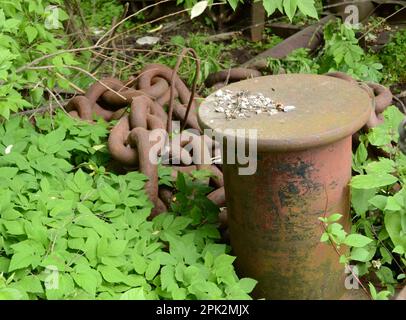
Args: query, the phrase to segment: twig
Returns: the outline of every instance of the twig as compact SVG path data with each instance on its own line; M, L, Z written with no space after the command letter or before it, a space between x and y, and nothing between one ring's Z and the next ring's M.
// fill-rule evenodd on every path
M126 100L126 98L122 95L107 85L103 82L96 78L96 77L86 70L79 67L73 66L64 65L63 67L76 70L84 73L98 82L103 86L110 91L111 91L117 95L124 100ZM30 67L29 70L52 69L56 68L56 66L50 65L45 65L47 66Z
M36 113L45 113L50 108L46 107L39 107L39 108L27 110L22 111L14 113L12 114L15 115L22 116L35 114Z
M405 271L392 254L391 252L379 238L379 237L374 229L373 229L371 225L370 228L371 231L374 235L377 240L387 251L394 261L395 263L399 268L402 272L403 273L405 273Z
M167 131L170 135L172 131L172 120L173 108L175 89L175 79L177 75L180 65L186 54L190 52L196 60L196 71L194 79L191 93L186 110L185 116L183 120L183 125L182 123L181 131L183 131L186 125L186 122L188 118L191 107L193 102L196 89L197 80L200 72L200 62L198 58L197 54L195 50L191 48L184 48L181 53L173 70L170 85L170 99L168 109Z
M145 26L165 19L176 15L182 13L188 12L191 10L189 9L183 9L166 15L147 22L140 24L121 33L115 36L101 44L101 46L107 45L106 44L110 41L111 41L120 36L123 36L133 31L141 28ZM210 5L208 5L208 7L219 6L217 5L222 5L225 3L214 3ZM171 1L169 0L164 0L155 4L159 4L164 2ZM95 44L100 45L99 41ZM149 6L146 7L142 9L143 10L149 7Z
M230 31L232 32L219 33L221 34L216 34L206 37L203 41L203 43L206 43L220 41L228 40L234 38L234 37L242 34L242 32L240 31Z
M116 20L116 17L113 17L112 24L112 31L109 38L112 38L118 28L118 24ZM97 69L101 66L104 61L102 60L90 71L93 75ZM126 3L123 13L122 18L122 20L125 19L125 15L126 16L128 11L129 3ZM103 53L104 49L101 49L101 53ZM96 45L98 44L97 42ZM113 47L114 49L114 44Z
M372 31L376 29L378 27L383 23L385 22L390 18L406 8L406 4L404 2L402 7L380 21L372 27L364 32L360 38L357 39L360 40L362 39L368 34Z
M55 73L55 74L62 79L68 82L71 87L77 91L82 94L85 94L85 91L81 89L81 88L77 86L61 74L58 72Z
M76 52L87 51L98 48L96 47L98 46L88 46L90 47L76 48L64 50L63 50L45 55L38 58L32 61L26 65L22 66L14 72L19 73L31 68L32 67L45 60L65 53L71 53Z
M162 1L149 5L134 13L123 19L115 25L109 30L101 37L99 39L96 43L96 46L100 45L101 41L107 36L111 33L114 33L117 28L126 21L137 15L150 8L166 2L170 1L172 0L162 0ZM110 37L110 39L111 41L113 37Z
M395 95L394 94L393 99L395 99L401 106L404 114L406 114L406 107L402 100Z

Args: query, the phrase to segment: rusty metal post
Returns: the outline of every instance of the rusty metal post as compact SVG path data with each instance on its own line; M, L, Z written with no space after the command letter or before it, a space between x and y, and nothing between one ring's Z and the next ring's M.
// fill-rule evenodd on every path
M257 169L255 175L238 175L239 164L228 164L227 159L223 159L223 167L231 244L240 276L250 276L259 281L254 293L256 298L277 299L338 299L345 293L344 280L346 275L343 265L339 263L339 257L331 245L319 243L323 228L317 217L338 213L343 215L341 222L349 229L349 183L351 176L351 135L362 127L368 119L372 109L369 97L363 90L343 80L320 75L290 74L261 77L234 83L224 88L230 90L247 90L253 93L260 92L274 100L297 107L292 111L275 115L259 114L246 119L226 120L222 113L215 112L213 105L214 94L208 97L199 108L199 121L202 127L214 129L214 135L224 138L224 129L256 129L258 134ZM246 134L245 143L251 143ZM227 146L226 142L223 146L223 155Z
M263 37L263 32L265 28L265 17L266 15L264 7L262 3L263 2L254 2L251 6L251 29L250 27L251 35L251 40L254 41L261 41Z

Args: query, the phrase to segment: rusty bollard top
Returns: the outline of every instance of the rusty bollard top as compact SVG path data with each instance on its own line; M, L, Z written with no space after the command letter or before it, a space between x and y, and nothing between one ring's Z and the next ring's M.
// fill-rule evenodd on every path
M294 110L273 115L265 114L254 114L248 118L227 120L224 114L215 111L214 101L216 98L214 93L207 97L199 108L198 115L199 123L202 128L209 128L214 130L214 135L222 137L225 129L252 129L257 129L257 142L259 151L287 151L300 150L327 144L334 142L353 134L366 123L372 111L371 101L367 93L355 85L343 80L327 76L310 74L283 74L260 77L242 81L225 86L222 90L240 91L244 90L253 93L261 93L265 96L286 105L295 106ZM248 134L244 134L247 142L249 139Z

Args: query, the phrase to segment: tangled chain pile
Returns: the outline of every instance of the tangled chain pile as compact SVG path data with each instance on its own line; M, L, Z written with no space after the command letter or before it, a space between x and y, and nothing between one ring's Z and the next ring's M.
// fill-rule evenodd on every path
M216 189L208 195L209 199L220 206L225 206L224 185L222 172L211 160L218 158L219 148L210 137L203 135L197 120L196 107L194 96L196 81L191 92L177 74L178 69L182 59L189 51L196 59L197 70L199 67L198 60L194 51L190 49L184 49L176 66L173 70L163 65L157 64L146 65L138 77L129 79L126 84L115 78L105 78L93 84L83 96L76 96L69 101L66 108L70 115L91 122L94 113L107 121L119 120L111 131L108 141L108 147L112 157L124 167L130 170L136 168L150 179L145 186L146 191L154 206L151 217L166 211L172 200L172 190L158 186L158 166L159 160L165 157L170 161L166 164L173 168L173 174L175 178L178 172L190 172L197 169L205 169L211 171L212 175L208 183ZM172 132L172 116L183 124L179 133ZM191 150L199 150L202 152L191 152ZM164 106L168 106L167 112Z

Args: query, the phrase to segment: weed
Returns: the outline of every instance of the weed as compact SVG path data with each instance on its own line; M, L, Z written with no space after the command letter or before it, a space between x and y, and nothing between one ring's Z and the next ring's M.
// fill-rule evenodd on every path
M320 241L333 243L339 247L344 244L351 248L350 253L340 256L340 261L346 264L355 263L360 277L363 276L372 281L376 278L380 285L387 289L377 293L374 286L370 284L371 295L376 299L386 299L389 295L393 295L396 286L404 281L406 266L406 190L405 186L406 176L406 156L400 152L396 144L398 137L397 129L404 116L396 107L391 106L384 113L385 123L373 129L368 133L360 137L360 143L353 157L353 170L358 173L351 179L351 198L353 221L351 232L347 234L338 220L342 217L339 213L326 218L320 218L326 226L326 230ZM390 155L390 158L370 159L367 149L370 145Z

